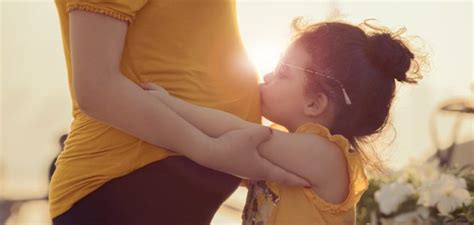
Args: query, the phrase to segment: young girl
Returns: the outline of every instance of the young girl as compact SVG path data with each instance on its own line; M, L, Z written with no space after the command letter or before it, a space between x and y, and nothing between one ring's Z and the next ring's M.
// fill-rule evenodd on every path
M299 30L274 72L265 76L265 83L261 85L261 104L262 114L271 121L286 128L290 132L283 132L273 129L273 134L269 140L259 146L259 154L283 168L308 180L312 187L290 187L271 182L259 181L248 183L249 193L243 216L243 224L300 225L318 224L323 225L355 224L355 206L369 184L364 171L365 167L371 165L377 169L378 161L365 152L359 145L365 138L381 131L387 123L389 113L396 86L395 81L415 84L418 77L409 77L410 72L418 73L418 64L413 54L401 38L399 32L393 33L388 30L371 26L365 22L359 26L355 26L339 22L324 22L299 28L297 19L293 25ZM250 123L224 112L192 105L173 97L157 85L148 83L141 86L166 104L186 120L210 136L217 137L231 130L261 125Z

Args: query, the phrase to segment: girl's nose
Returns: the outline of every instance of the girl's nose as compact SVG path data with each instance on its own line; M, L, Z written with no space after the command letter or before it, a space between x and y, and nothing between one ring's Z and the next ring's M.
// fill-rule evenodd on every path
M269 73L268 72L265 76L264 74L264 80L265 84L267 84L271 82L273 78L273 72Z

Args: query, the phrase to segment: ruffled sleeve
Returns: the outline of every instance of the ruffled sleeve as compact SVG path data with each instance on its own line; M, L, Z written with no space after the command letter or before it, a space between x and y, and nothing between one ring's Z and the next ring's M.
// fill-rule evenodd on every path
M66 5L67 11L78 10L82 10L99 13L121 20L131 23L133 22L137 13L149 0L66 0Z
M308 133L318 135L325 138L334 143L343 151L347 161L347 167L348 169L350 182L349 193L345 200L339 204L330 203L319 197L315 192L310 189L305 188L304 191L306 195L318 209L335 213L345 212L354 208L367 188L368 186L368 179L359 153L350 151L350 145L348 140L343 135L332 135L327 128L319 124L307 123L297 129L296 133Z

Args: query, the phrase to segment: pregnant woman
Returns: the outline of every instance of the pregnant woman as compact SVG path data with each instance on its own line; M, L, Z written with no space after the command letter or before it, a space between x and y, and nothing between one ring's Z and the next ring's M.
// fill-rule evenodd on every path
M276 166L259 155L256 147L270 136L270 129L257 127L237 130L213 137L207 136L183 119L167 106L158 102L137 84L148 82L158 84L175 96L194 104L229 112L249 122L260 123L259 92L255 70L250 66L240 39L236 23L235 2L225 0L180 0L176 1L140 0L56 0L68 73L73 118L64 150L58 158L50 187L50 213L55 225L73 224L128 225L167 224L209 224L215 212L222 203L239 185L241 177L252 179L263 179L298 186L308 185L307 181Z

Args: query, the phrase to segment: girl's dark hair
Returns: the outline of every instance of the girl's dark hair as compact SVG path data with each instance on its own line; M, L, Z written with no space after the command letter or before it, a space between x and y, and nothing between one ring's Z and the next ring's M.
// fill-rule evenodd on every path
M341 134L347 138L355 150L360 152L366 164L376 171L383 172L383 164L379 156L373 150L369 152L368 148L362 148L368 141L371 136L381 132L388 122L389 114L396 87L396 81L414 84L421 78L420 65L424 57L415 57L406 40L400 36L406 29L393 32L386 28L370 24L368 19L358 26L356 26L341 22L326 22L308 25L302 24L301 17L293 20L293 27L296 32L293 43L303 48L311 57L311 65L305 65L310 69L320 72L339 80L345 89L352 103L347 106L340 86L334 80L307 73L306 93L309 97L313 93L324 92L335 105L336 120L329 128L332 133Z

